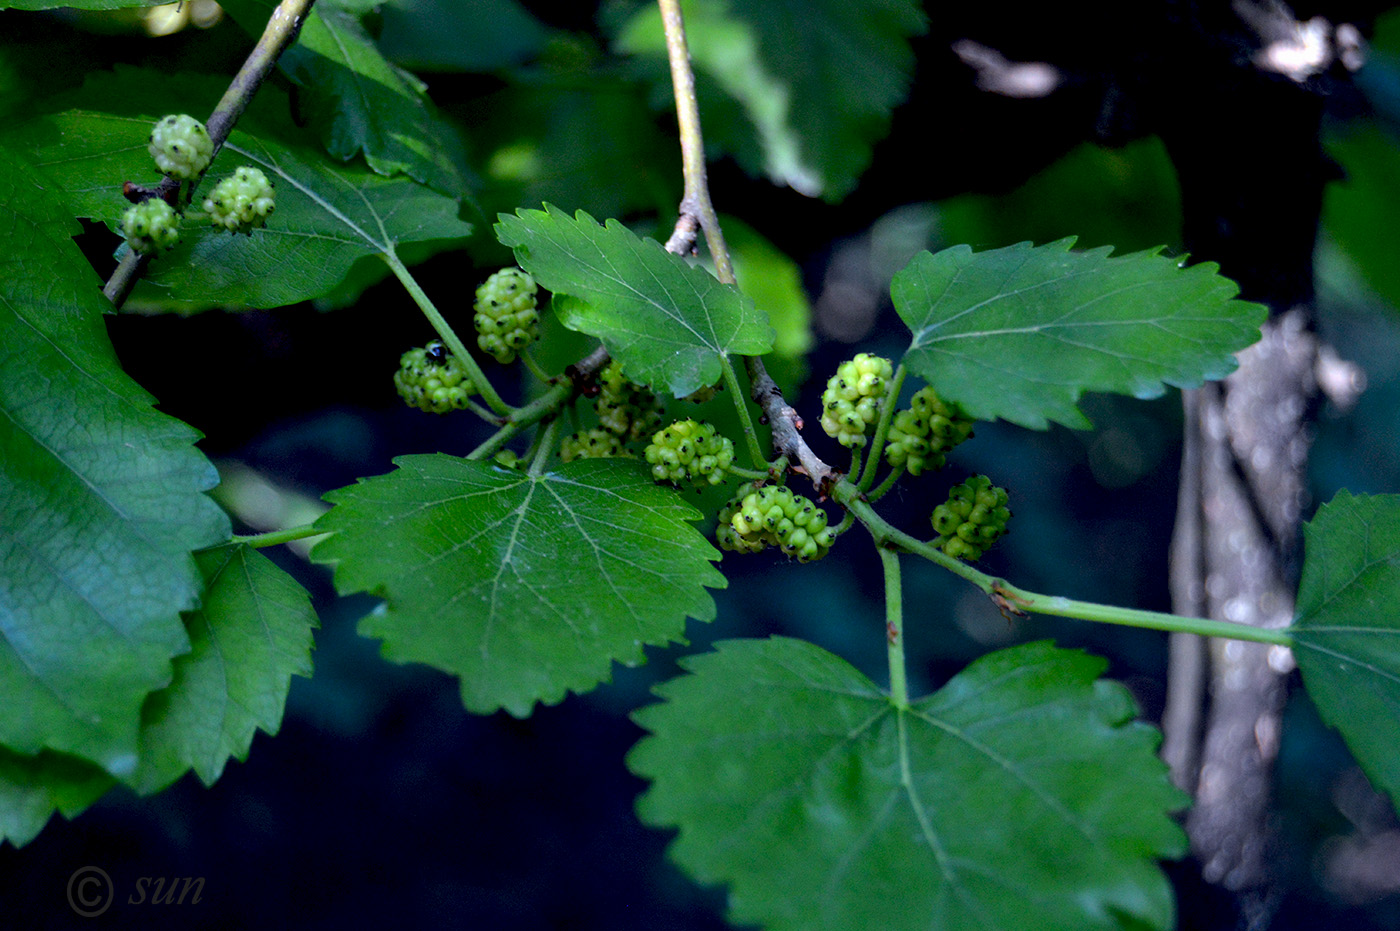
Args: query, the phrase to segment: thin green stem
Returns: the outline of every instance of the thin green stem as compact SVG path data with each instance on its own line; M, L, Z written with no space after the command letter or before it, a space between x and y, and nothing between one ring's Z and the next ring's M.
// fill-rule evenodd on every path
M847 474L851 476L857 477L861 475L862 467L864 460L864 448L859 446L851 447L851 460Z
M934 562L977 586L1006 611L1027 612L1142 628L1188 633L1285 646L1293 646L1293 638L1287 629L1263 628L1237 623L1111 606L1031 592L1012 585L945 554L926 541L921 541L895 528L878 515L853 483L843 479L833 487L832 496L866 527L878 546L896 549Z
M408 292L445 344L467 371L468 376L492 411L500 415L510 415L513 410L499 395L466 347L392 248L381 256Z
M466 458L474 460L480 460L489 458L506 446L508 442L525 429L556 413L572 399L575 388L572 382L566 380L554 386L530 403L513 411L506 419L506 423L489 438L474 449Z
M904 474L904 467L900 466L892 469L890 473L878 487L866 496L868 502L872 504L880 499L891 489Z
M896 708L903 710L909 707L903 632L901 575L898 553L885 547L877 547L884 571L886 606L886 632L891 698Z
M757 468L765 468L768 460L763 453L748 407L747 398L740 388L736 373L727 356L721 355L721 362L725 383L734 402L744 432L752 462Z
M546 424L537 440L537 445L527 473L534 478L542 474L544 465L547 461L555 448L559 426L559 418L555 417Z
M466 401L467 409L480 418L492 424L498 424L500 418L495 414L473 401L469 399Z
M518 353L518 355L526 369L540 381L546 384L553 383L553 377L544 371L530 353L527 351Z
M1029 592L1003 582L997 582L993 593L1004 599L1013 608L1044 615L1059 616L1163 631L1191 633L1209 637L1219 637L1289 647L1294 645L1294 638L1287 629L1257 627L1232 622L1183 616L1083 602L1062 597Z
M901 364L895 371L882 401L875 434L871 444L869 458L857 486L863 491L867 491L873 485L876 472L881 459L890 424L906 374L906 368Z
M234 535L230 542L236 544L242 544L254 548L264 548L316 536L324 535L326 531L317 529L313 523L264 533L247 535Z
M732 464L725 469L727 473L746 480L757 481L765 481L770 478L770 474L768 470L752 470L732 465Z

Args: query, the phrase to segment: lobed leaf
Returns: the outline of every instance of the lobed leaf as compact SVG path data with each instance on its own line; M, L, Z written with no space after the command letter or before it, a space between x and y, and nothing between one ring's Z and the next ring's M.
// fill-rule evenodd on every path
M130 785L145 795L160 790L192 768L207 786L217 781L230 757L245 760L256 729L275 735L283 714L292 675L310 676L312 636L317 621L306 590L261 553L240 544L200 552L196 557L206 585L200 608L183 616L193 649L175 660L172 684L150 696L143 709L140 765Z
M680 829L670 853L701 882L730 884L730 919L771 929L995 931L1117 929L1128 919L1153 928L1169 928L1173 920L1173 891L1153 860L1184 853L1184 836L1167 814L1184 803L1155 754L1156 730L1130 721L1136 712L1131 697L1117 684L1096 681L1105 661L1037 642L981 657L936 693L901 711L871 682L839 658L801 640L720 642L716 652L682 661L691 674L657 687L664 703L639 710L634 719L651 733L629 754L629 767L653 783L637 806L645 822Z
M384 640L383 654L398 662L421 661L460 677L463 701L468 709L481 714L502 708L517 716L529 715L535 702L556 703L569 691L585 691L608 679L612 660L633 666L644 660L643 647L681 639L687 615L708 622L716 611L706 588L724 587L725 579L711 564L719 555L690 524L700 515L672 491L652 484L634 463L615 460L573 462L538 477L488 464L440 455L399 457L396 471L326 495L336 506L316 523L333 534L313 549L314 560L336 563L334 581L340 593L367 591L384 598L384 606L361 621L361 633Z
M1400 620L1393 607L1400 598L1400 495L1354 496L1343 490L1305 525L1305 554L1293 632L1295 655L1306 687L1323 720L1337 728L1375 786L1400 803L1400 692Z
M0 396L0 708L0 744L31 757L47 747L90 759L115 775L129 775L136 763L140 708L147 694L170 682L171 658L190 649L179 612L195 605L203 585L190 551L228 539L228 519L203 492L218 482L214 467L195 449L196 430L151 408L151 398L123 373L107 338L99 283L70 237L80 231L45 180L16 151L0 148Z
M1110 248L1071 253L1072 238L1037 247L1024 243L974 254L966 245L917 256L894 278L891 289L895 307L914 335L902 362L945 398L956 399L978 420L1002 419L1040 430L1051 421L1082 429L1091 425L1075 404L1085 391L1115 392L1145 398L1160 396L1167 386L1190 387L1224 376L1236 366L1232 355L1258 339L1265 308L1235 299L1236 284L1218 275L1212 262L1189 266L1151 251L1110 258Z
M721 357L731 354L760 355L772 348L773 334L763 313L735 288L720 283L712 275L671 254L653 240L644 240L613 219L602 226L581 210L572 218L548 204L545 210L519 210L515 216L501 214L496 228L499 241L515 250L517 262L545 288L582 299L558 304L560 319L569 328L601 338L632 379L655 388L661 386L680 398L721 379Z

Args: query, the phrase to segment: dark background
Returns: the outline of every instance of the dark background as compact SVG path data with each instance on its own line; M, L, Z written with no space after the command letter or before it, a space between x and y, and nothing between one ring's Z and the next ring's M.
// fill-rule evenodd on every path
M694 886L663 858L668 835L641 826L631 809L644 784L626 771L623 757L641 733L627 718L682 657L724 637L788 634L820 643L885 681L879 575L868 547L843 545L816 571L769 556L724 560L731 588L715 593L720 619L690 626L690 646L652 652L650 664L523 720L467 715L452 679L423 667L390 665L353 628L372 601L334 596L328 573L279 548L267 553L310 589L321 619L312 680L295 679L280 735L256 737L247 763L233 763L210 790L190 776L150 800L115 790L72 823L57 818L23 851L0 846L0 913L11 927L72 927L64 887L76 868L98 865L113 877L118 900L94 925L146 927L332 927L393 922L406 927L721 929L724 893ZM939 8L921 48L914 89L859 190L836 206L750 179L730 160L714 166L711 186L721 211L729 204L801 265L820 341L809 362L814 384L794 398L809 413L827 373L858 348L898 357L902 330L883 293L889 251L967 242L978 248L1078 234L1082 244L1183 251L1181 188L1172 160L1191 133L1176 122L1171 152L1158 135L1162 98L1195 93L1213 78L1187 60L1172 62L1158 19L1191 4L1058 4L1007 3L992 11ZM400 453L470 450L484 433L402 407L388 385L399 348L423 343L430 330L396 285L381 285L347 308L111 317L109 329L123 363L169 412L203 431L205 452L313 499L360 476L385 473ZM1095 430L1034 433L991 423L953 457L948 482L981 470L1012 492L1014 530L986 562L1027 589L1167 611L1166 555L1174 508L1181 416L1176 395L1157 400L1085 399ZM1360 884L1341 857L1360 841L1396 831L1394 813L1371 798L1344 748L1298 691L1290 706L1277 774L1280 862L1288 894L1275 928L1400 928L1400 866L1375 855L1382 879ZM1317 502L1344 486L1361 494L1400 486L1396 384L1397 319L1344 250L1325 232L1318 254L1319 327L1371 380L1355 411L1319 410L1312 485ZM911 688L928 692L984 651L1042 636L1104 654L1153 721L1163 705L1167 640L1163 634L1049 619L1009 622L953 577L911 560L906 570ZM11 62L47 55L52 73L79 76L95 58L231 75L248 43L233 23L152 40L98 20L7 13L0 20ZM533 67L529 52L488 74L431 74L434 101L469 127L487 126L468 146L480 165L516 122L550 118L546 104L514 90L510 67ZM947 45L966 35L1025 60L1055 60L1073 79L1050 100L1016 101L981 93ZM485 183L482 215L542 200L633 220L664 208L636 191L582 187L524 191ZM650 108L652 75L642 67L613 73L647 123L627 145L658 160L649 166L673 204L679 195L679 164L665 114ZM1166 866L1178 886L1181 928L1233 928L1233 905L1186 862ZM592 6L532 4L538 22L567 37L539 57L606 45ZM1341 80L1300 99L1327 112L1322 135L1377 117L1373 101ZM203 877L200 903L160 907L126 903L141 877ZM881 509L916 528L948 484L939 479L893 493ZM1202 95L1197 148L1219 145L1220 126L1255 118ZM424 264L419 278L434 295L462 289L460 255ZM504 258L482 225L467 254L483 275ZM1367 24L1383 4L1325 4L1318 11ZM101 271L112 244L96 229L84 242ZM863 292L876 312L866 321L842 316ZM1300 98L1285 95L1275 118L1292 119ZM834 446L818 435L817 452L836 462ZM1286 173L1266 181L1285 200ZM1272 286L1265 275L1250 295L1264 298Z

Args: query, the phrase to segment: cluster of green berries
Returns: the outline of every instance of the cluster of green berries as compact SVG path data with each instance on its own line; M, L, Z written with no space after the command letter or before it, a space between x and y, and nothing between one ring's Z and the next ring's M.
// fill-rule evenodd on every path
M560 456L565 463L578 459L632 457L621 438L611 431L598 427L568 435L561 443Z
M944 454L973 435L974 420L955 403L944 402L929 385L912 395L910 408L896 413L890 426L885 451L887 460L892 467L902 467L914 477L926 470L942 468L946 461Z
M260 169L241 165L232 175L221 180L204 200L203 205L212 222L234 233L248 233L264 225L267 218L275 208L275 191L272 183Z
M829 527L826 512L806 497L795 494L785 486L765 485L761 487L749 482L719 511L716 537L722 549L744 553L758 552L767 547L778 546L784 554L804 562L822 558L829 550L835 539L834 528Z
M656 433L644 453L655 481L677 483L687 479L699 485L720 483L734 458L734 447L732 441L716 432L714 427L708 423L688 419L676 422Z
M180 237L180 216L169 203L157 197L152 197L128 208L123 215L122 224L123 235L133 250L144 253L153 253L167 250L178 244Z
M599 425L625 441L641 439L655 431L662 418L664 407L660 399L647 388L635 384L626 378L619 363L614 359L599 372L597 382L599 389L595 404Z
M468 398L477 390L459 359L448 351L440 341L435 340L422 347L411 349L401 355L399 369L394 376L395 387L406 404L424 411L439 414L466 407Z
M218 183L202 204L212 222L233 232L248 232L263 225L275 208L273 185L261 170L241 166L235 173ZM161 172L180 181L194 181L207 169L213 155L213 142L203 124L186 114L174 114L163 117L155 124L148 138L148 151ZM130 247L137 252L154 253L170 249L179 241L181 213L160 198L150 197L128 209L122 217L122 231Z
M478 346L503 364L513 362L518 352L530 345L539 338L539 316L537 308L537 286L533 278L519 268L511 267L499 271L490 276L476 291L474 324L478 334Z
M947 502L936 507L931 517L933 528L938 535L932 543L951 557L971 561L978 559L998 538L1005 534L1011 513L1007 506L1008 496L1004 489L992 485L990 479L983 475L975 475L950 490Z
M865 433L878 417L880 403L885 393L888 381L894 375L891 360L868 353L862 353L843 363L829 380L822 397L823 409L820 423L826 433L846 447L863 447L866 443Z
M181 114L164 116L156 123L148 139L148 151L161 172L180 180L191 180L201 175L208 166L213 156L213 142L203 124L189 115Z

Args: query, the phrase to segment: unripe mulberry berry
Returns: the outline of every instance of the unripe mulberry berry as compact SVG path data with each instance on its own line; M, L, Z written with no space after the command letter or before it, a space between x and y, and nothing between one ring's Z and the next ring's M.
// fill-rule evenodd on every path
M894 373L890 360L867 353L860 353L853 359L842 363L835 375L831 377L822 396L823 410L820 422L826 433L846 447L863 447L866 443L865 433L878 417L880 403L885 393L888 380Z
M974 421L955 403L944 402L930 386L925 386L912 396L910 409L897 412L892 421L885 450L887 461L894 467L902 466L912 475L917 476L927 469L939 469L946 463L946 452L972 436Z
M936 507L931 517L933 528L937 536L933 543L949 556L970 561L976 560L1001 536L1005 534L1011 513L1007 506L1008 496L1004 489L992 485L990 479L983 475L975 475L950 490L947 502Z
M769 546L778 546L785 554L804 562L821 558L828 552L836 537L834 528L829 527L826 513L809 499L795 494L787 487L772 485L758 486L749 482L719 511L716 537L722 549L739 552L757 552Z
M165 116L155 124L148 141L148 150L161 172L180 180L189 180L198 177L208 166L213 154L213 143L204 125L192 117L184 114Z
M123 215L122 225L123 233L130 247L137 252L152 253L168 250L178 243L180 236L180 217L171 205L159 198L150 198L128 208Z
M572 434L564 438L561 444L560 457L565 463L578 459L631 457L621 439L610 431L600 428L595 428Z
M260 169L242 165L235 172L218 183L203 203L204 210L208 213L212 222L235 233L241 232L248 233L264 225L267 218L275 209L275 191L272 183Z
M597 380L599 391L595 404L600 426L612 432L625 441L639 439L654 432L661 421L664 408L659 398L649 390L633 383L624 375L620 364L615 359L599 372Z
M720 483L734 456L733 442L717 433L711 424L690 420L676 422L656 433L645 451L645 459L650 464L654 480L660 482L677 482L689 480L699 485Z
M518 268L513 267L500 270L489 277L476 291L474 324L479 335L477 342L481 349L503 364L513 362L517 353L530 345L539 338L537 299L537 285L529 275Z
M412 349L402 354L399 369L394 376L395 387L407 405L432 413L445 413L451 410L466 408L468 398L477 391L460 360L446 350L439 341L434 341L423 347Z

